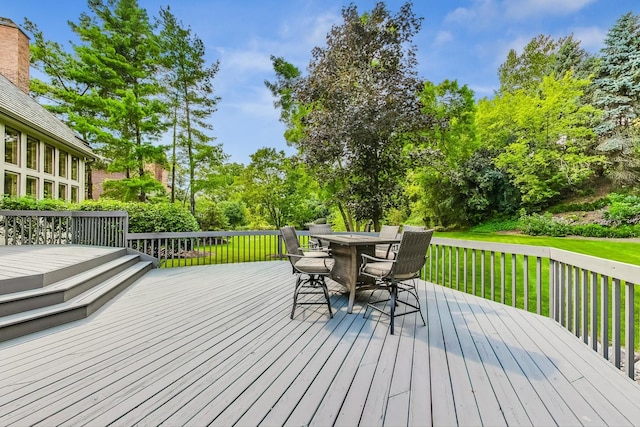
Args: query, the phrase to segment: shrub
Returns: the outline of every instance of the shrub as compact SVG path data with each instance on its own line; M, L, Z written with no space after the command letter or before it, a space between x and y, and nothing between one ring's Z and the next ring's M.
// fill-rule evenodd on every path
M176 232L199 231L198 224L190 212L181 206L168 203L151 204L130 202L126 203L112 200L90 201L85 201L79 204L73 204L58 200L46 199L36 201L28 197L13 198L4 196L0 204L0 209L13 210L26 210L61 211L70 210L93 211L111 211L118 210L127 211L129 216L129 232L135 233L148 232Z
M539 214L523 215L520 220L520 229L522 233L530 235L540 235L558 237L566 236L571 228L563 219L555 218L548 212L544 214Z
M478 225L471 228L471 231L475 232L486 233L492 233L502 231L509 231L521 228L520 227L520 220L513 218L508 219L497 219L486 222Z
M553 214L563 213L567 212L584 211L593 211L601 209L609 205L610 201L609 196L598 199L592 202L559 204L551 207L546 210Z

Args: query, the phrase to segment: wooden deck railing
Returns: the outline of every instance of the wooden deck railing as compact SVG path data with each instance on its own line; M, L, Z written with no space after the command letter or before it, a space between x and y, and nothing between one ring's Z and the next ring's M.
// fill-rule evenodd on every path
M634 377L634 359L637 337L635 333L639 316L640 288L634 285L640 281L640 267L546 247L459 240L434 237L429 252L429 257L421 277L428 281L548 316L557 321L618 367L623 367L630 377ZM283 243L277 230L263 231L223 231L217 232L128 234L128 247L157 257L163 267L276 260L283 259ZM297 231L302 245L307 244L309 235L307 231Z
M44 211L22 210L0 210L0 244L9 245L48 244L73 244L118 247L125 247L128 227L128 214L124 211L93 212L89 211Z

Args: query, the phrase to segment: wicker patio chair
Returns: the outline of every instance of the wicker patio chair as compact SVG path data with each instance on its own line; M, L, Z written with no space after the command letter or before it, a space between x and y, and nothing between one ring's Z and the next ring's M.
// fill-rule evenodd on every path
M328 288L326 284L325 277L329 275L333 266L334 260L328 256L327 252L317 251L301 251L299 245L294 227L282 227L281 232L284 239L287 252L287 256L291 264L296 279L291 316L292 320L295 314L295 310L298 305L327 304L329 311L330 317L333 318ZM323 295L325 300L313 299L305 299L298 301L299 295L312 295L310 294Z
M362 253L362 265L359 274L375 278L374 288L389 292L389 298L372 301L370 297L364 312L365 318L369 308L376 310L390 317L390 334L394 334L394 318L412 313L419 313L425 326L426 324L420 306L419 297L415 285L415 281L426 261L426 255L434 230L425 230L421 231L405 231L402 236L396 256L393 260L373 257ZM402 304L411 308L400 313L396 313L397 304ZM407 301L398 299L398 291L407 291ZM388 303L389 312L384 311L379 305ZM410 295L415 299L415 303L409 302Z
M395 252L392 251L393 244L383 244L379 245L376 245L375 252L377 258L388 258L393 259L395 256ZM391 225L383 225L379 233L379 238L396 238L399 230L399 226Z
M329 224L309 224L309 231L310 235L329 234L333 234L332 226ZM328 250L329 243L312 237L309 241L309 244L311 248L323 250Z

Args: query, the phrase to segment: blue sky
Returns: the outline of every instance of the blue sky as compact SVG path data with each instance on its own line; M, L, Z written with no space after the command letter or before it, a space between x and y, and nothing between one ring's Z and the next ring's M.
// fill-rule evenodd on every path
M220 70L214 81L216 94L222 98L212 119L214 135L232 161L248 164L251 154L261 147L273 147L293 153L283 139L284 126L278 121L279 113L273 106L273 99L264 84L264 80L273 80L274 76L269 59L270 55L281 56L305 71L310 60L312 47L324 45L325 36L332 26L341 23L341 9L350 2L335 0L137 0L152 18L158 16L159 8L169 5L176 16L205 42L209 62L220 60ZM520 51L535 35L546 34L556 38L572 34L582 42L582 47L591 52L598 52L608 30L622 14L627 12L640 13L640 0L414 0L413 11L424 19L421 31L414 40L418 48L419 74L422 78L438 83L445 79L455 79L473 89L477 98L490 97L498 85L497 70L510 48ZM47 39L66 45L75 38L66 21L77 22L81 12L88 11L87 0L0 0L0 15L21 25L26 17L38 25ZM372 0L353 1L360 12L371 10L376 2ZM396 13L404 1L385 1L389 10Z

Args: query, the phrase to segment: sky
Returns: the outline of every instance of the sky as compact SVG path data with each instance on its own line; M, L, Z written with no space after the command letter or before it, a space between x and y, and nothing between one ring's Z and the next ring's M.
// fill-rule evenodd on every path
M312 48L325 46L325 38L331 27L342 23L341 9L353 2L360 13L374 9L375 0L182 0L138 0L140 7L144 8L152 19L159 16L159 10L168 6L179 20L204 42L208 64L220 60L220 69L214 80L215 94L221 98L217 110L211 117L213 128L212 135L230 157L228 161L249 164L250 156L262 147L273 147L292 155L296 151L287 145L283 135L285 129L273 104L274 100L263 81L275 81L270 56L283 57L305 72L310 61ZM573 34L583 48L592 53L598 52L608 31L622 15L628 12L640 14L640 0L414 0L412 9L417 16L423 18L421 30L414 39L419 59L418 74L421 78L437 83L447 79L468 85L478 98L491 97L498 86L497 70L511 48L521 52L525 45L539 34L551 35L555 39ZM69 41L77 41L67 22L78 22L81 13L89 11L86 0L0 0L0 16L11 19L20 26L26 17L38 26L47 40L58 42L71 51ZM387 0L385 4L392 14L397 13L405 1Z

